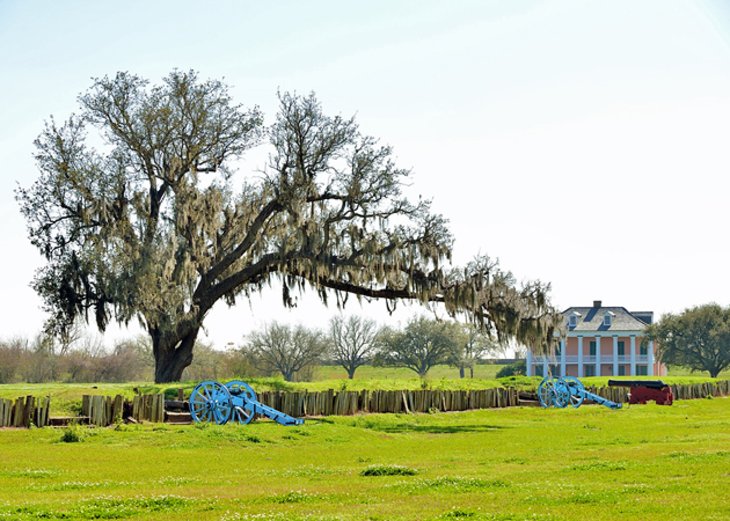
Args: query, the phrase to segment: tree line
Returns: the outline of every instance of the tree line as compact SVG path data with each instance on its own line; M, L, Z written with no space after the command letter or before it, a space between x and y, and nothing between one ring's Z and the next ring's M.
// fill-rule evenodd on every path
M424 378L434 365L448 364L459 370L460 377L473 376L474 367L479 360L499 353L502 345L471 326L449 321L440 321L415 316L401 328L382 327L372 320L354 315L333 317L324 330L272 322L249 334L241 345L221 351L198 340L194 361L183 371L182 380L222 379L236 377L282 376L286 380L311 381L314 367L321 364L340 365L351 379L362 365L376 365L408 368ZM110 382L149 381L154 377L155 363L152 343L147 335L118 341L108 350L98 337L86 336L78 322L61 337L41 334L32 339L16 338L0 341L0 383L65 381L70 382ZM657 342L659 356L666 365L687 367L697 371L708 371L713 378L730 366L730 310L713 303L688 309L679 314L668 314L649 328L647 338ZM503 368L498 377L524 373L524 360Z
M448 364L459 370L460 377L473 376L474 366L479 360L501 350L496 342L472 327L454 322L415 317L401 328L379 326L374 320L354 315L333 317L324 329L272 322L250 333L239 346L221 351L198 341L194 362L183 372L182 380L224 379L234 377L282 376L286 381L303 381L312 379L314 368L321 364L341 366L351 379L362 365L375 365L407 368L424 378L434 365ZM98 338L87 336L77 331L63 343L47 335L40 335L32 340L16 338L0 342L0 383L65 381L70 382L108 382L147 381L153 378L155 365L151 341L145 336L117 341L111 349L106 349Z

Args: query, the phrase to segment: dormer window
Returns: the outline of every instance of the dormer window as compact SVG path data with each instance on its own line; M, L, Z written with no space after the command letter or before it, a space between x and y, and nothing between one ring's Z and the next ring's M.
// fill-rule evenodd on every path
M604 315L603 324L606 327L611 327L612 323L612 319L616 315L612 312L609 311Z
M574 311L569 315L568 320L568 326L572 328L576 327L577 325L578 318L582 315L576 311Z

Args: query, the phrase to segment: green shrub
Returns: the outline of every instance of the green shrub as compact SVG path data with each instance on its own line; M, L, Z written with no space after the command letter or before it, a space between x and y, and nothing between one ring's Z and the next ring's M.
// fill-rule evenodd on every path
M399 465L372 465L360 472L360 476L392 476L396 475L401 476L410 476L415 475L419 472L415 469Z
M83 441L83 436L78 425L70 425L64 429L59 441L65 443L74 443Z
M526 363L524 359L521 359L511 364L506 365L499 370L496 374L496 378L502 378L514 376L521 376L526 374Z

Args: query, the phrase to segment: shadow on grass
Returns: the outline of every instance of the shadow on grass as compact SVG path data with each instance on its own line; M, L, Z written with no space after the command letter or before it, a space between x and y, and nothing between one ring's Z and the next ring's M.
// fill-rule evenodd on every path
M373 430L388 433L407 433L411 432L415 433L438 434L478 433L496 431L506 428L503 426L483 424L459 425L421 425L406 423L400 424L385 424L363 425L363 427Z

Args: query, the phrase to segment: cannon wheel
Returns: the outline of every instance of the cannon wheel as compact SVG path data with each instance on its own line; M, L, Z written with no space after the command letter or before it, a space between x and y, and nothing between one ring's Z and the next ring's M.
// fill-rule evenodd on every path
M562 377L556 380L558 381L554 381L554 397L553 402L555 406L559 408L566 408L571 401L572 396L570 386Z
M204 381L197 385L192 392L189 401L191 416L195 422L224 424L229 420L233 406L230 392L223 384L213 381Z
M547 408L553 406L555 403L555 387L554 383L553 378L549 377L545 377L541 382L538 387L537 392L538 398L542 407Z
M581 406L585 398L585 394L584 393L585 389L583 384L577 377L571 376L567 376L563 378L570 389L570 403L575 409Z
M247 424L251 422L255 415L255 407L254 403L258 401L255 391L245 382L238 380L234 380L226 383L226 387L233 397L233 406L231 412L231 419L236 422L242 424Z

